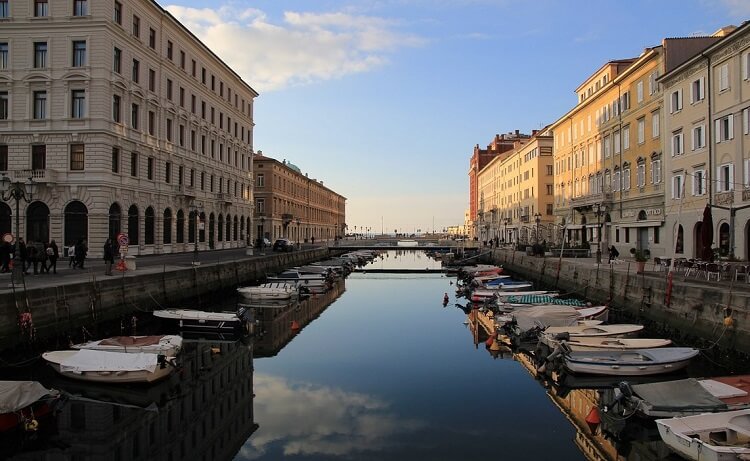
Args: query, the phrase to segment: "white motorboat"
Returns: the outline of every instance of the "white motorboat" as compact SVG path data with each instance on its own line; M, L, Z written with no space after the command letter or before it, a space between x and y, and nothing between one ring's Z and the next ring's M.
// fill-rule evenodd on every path
M174 370L174 366L168 363L166 358L162 355L150 353L129 353L82 349L80 350L64 350L47 352L41 355L59 374L70 378L87 381L114 383L150 383L165 378Z
M572 351L620 350L643 349L651 349L669 346L672 340L653 338L622 338L600 337L590 337L582 336L568 339L564 341L565 346ZM546 333L539 339L544 338L549 344L553 344L558 341L553 339Z
M568 333L571 338L584 336L589 337L612 337L621 338L633 335L643 329L643 325L631 324L612 324L610 325L586 326L551 326L545 329L544 333L554 336L563 333Z
M181 349L182 345L182 337L177 335L157 335L153 336L119 336L72 345L71 349L86 349L103 351L133 353L143 352L161 354L169 357L173 357L177 355Z
M691 460L712 461L747 460L750 456L750 409L713 413L656 420L657 428L662 439L669 448L683 457Z
M694 357L699 353L698 349L679 347L664 347L653 349L607 350L601 351L572 351L565 354L564 365L568 371L578 374L589 374L619 376L643 376L674 372L685 368Z
M216 312L212 312L184 309L166 309L154 311L153 315L160 318L177 323L181 330L204 331L223 333L240 333L249 331L249 323L252 319L252 315L251 311L244 308L240 308L237 313Z
M250 286L237 288L237 292L244 298L251 300L287 300L299 297L299 289L296 282L271 282L262 284L258 286Z

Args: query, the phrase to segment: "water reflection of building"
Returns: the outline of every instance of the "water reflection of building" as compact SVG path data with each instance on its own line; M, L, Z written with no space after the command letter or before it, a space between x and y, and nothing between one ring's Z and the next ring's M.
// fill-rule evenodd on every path
M620 461L624 459L619 456L614 444L602 435L601 431L597 430L593 434L586 422L586 418L593 407L598 407L598 392L594 389L565 389L563 393L557 388L553 386L548 389L547 393L550 398L577 430L575 442L588 461ZM514 358L520 363L536 378L536 367L533 360L529 355L522 353L517 353Z
M255 307L255 317L257 321L254 354L258 358L275 356L299 331L314 320L345 291L345 280L340 280L333 284L332 288L325 293L313 295L307 298L283 307Z
M150 387L120 387L112 393L114 404L77 400L70 401L62 410L58 417L58 437L55 446L65 446L44 452L23 455L17 459L53 460L154 460L167 461L184 459L207 460L232 459L242 445L259 427L254 421L253 398L252 347L240 342L233 343L185 342L181 357L182 368L168 380ZM144 394L158 396L150 411L139 407ZM74 393L86 396L86 384L78 384ZM94 392L105 393L104 388L91 386ZM128 400L128 390L132 398Z

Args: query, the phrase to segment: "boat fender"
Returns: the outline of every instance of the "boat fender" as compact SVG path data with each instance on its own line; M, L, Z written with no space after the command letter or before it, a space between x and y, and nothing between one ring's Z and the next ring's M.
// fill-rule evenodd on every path
M599 412L598 407L593 405L585 420L592 434L596 433L597 430L601 421Z
M39 424L37 420L32 418L33 419L26 420L24 423L24 430L28 432L33 432L37 431Z

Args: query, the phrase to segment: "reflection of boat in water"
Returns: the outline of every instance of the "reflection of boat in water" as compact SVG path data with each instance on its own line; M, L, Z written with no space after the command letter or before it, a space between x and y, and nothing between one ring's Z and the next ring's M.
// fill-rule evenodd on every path
M154 316L177 324L181 331L204 331L232 333L247 331L252 317L251 311L241 308L236 313L218 312L210 312L186 309L168 309L158 310L153 312Z
M0 432L6 432L21 426L25 430L35 430L38 423L35 418L48 413L51 409L50 402L54 401L59 394L57 390L49 390L37 381L0 381Z

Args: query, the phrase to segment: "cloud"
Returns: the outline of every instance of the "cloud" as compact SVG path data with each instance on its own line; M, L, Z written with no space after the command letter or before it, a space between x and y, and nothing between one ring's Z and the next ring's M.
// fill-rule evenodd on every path
M201 9L172 5L165 8L181 22L255 89L262 92L338 78L379 68L387 64L391 54L405 47L416 47L425 44L425 39L412 34L399 32L399 22L383 18L339 12L319 13L286 11L280 24L273 23L263 11L251 8L240 9L227 6Z
M240 451L240 459L256 459L267 453L273 445L281 445L284 455L324 455L328 457L339 457L373 449L382 449L392 437L425 428L426 423L406 419L393 413L386 402L365 394L349 392L330 387L294 382L280 377L257 373L254 376L254 419L261 427L245 444ZM294 421L295 425L289 425L289 421Z

